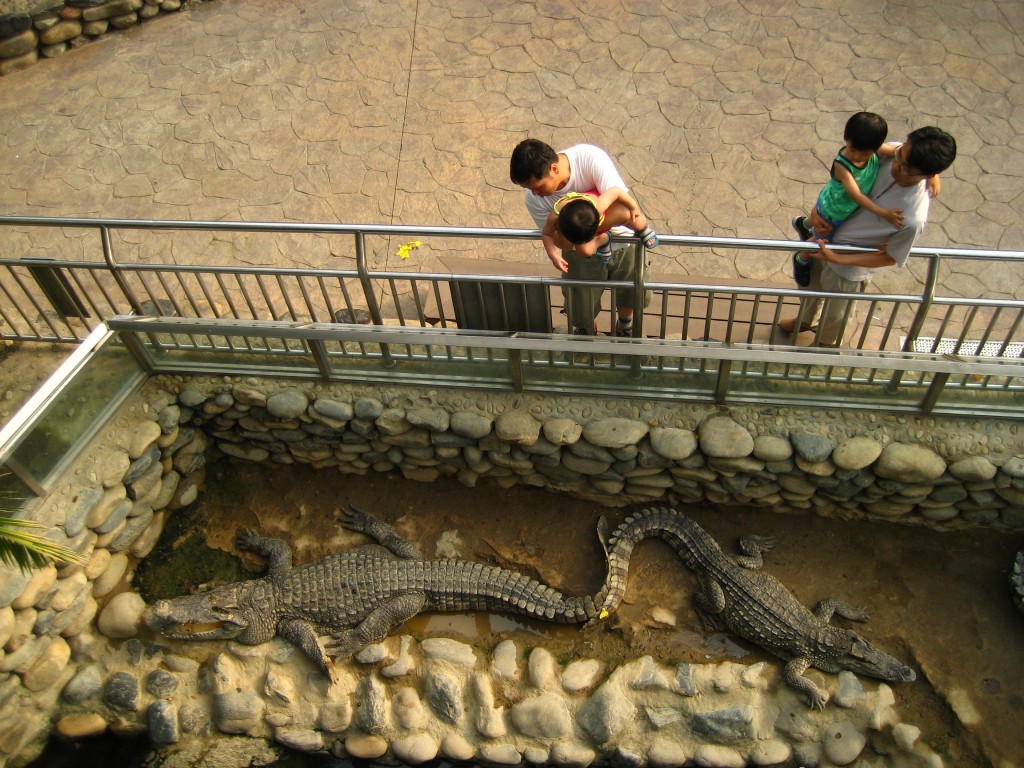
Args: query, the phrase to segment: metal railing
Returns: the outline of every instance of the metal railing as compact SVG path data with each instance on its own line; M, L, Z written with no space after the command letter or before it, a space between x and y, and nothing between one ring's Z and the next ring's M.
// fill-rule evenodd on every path
M809 385L816 391L795 400L857 405L820 388L841 383L878 389L903 410L929 410L945 400L934 392L936 375L942 387L1015 400L1020 382L1017 369L1024 347L1024 302L941 294L944 264L970 262L1021 265L1024 252L936 248L914 250L912 260L927 267L921 294L822 294L785 288L690 281L646 281L638 269L636 284L577 282L581 286L649 291L653 299L634 325L640 352L626 350L627 340L581 342L556 333L563 329L561 288L572 281L544 276L370 269L370 252L378 254L381 239L414 237L436 242L464 239L537 247L535 230L284 223L157 221L0 216L7 237L0 264L0 338L77 343L102 322L126 315L217 321L213 326L194 324L155 336L154 359L251 356L251 362L281 351L263 339L264 323L330 324L340 356L350 367L376 360L394 375L397 347L408 360L410 349L425 348L428 362L464 363L452 349L471 350L471 360L494 358L509 334L556 331L540 348L518 349L528 360L590 357L583 369L607 371L599 355L630 360L625 370L633 385L648 393L651 377L669 370L673 375L655 387L660 396L683 396L682 373L716 381L714 400L722 402L742 396L785 403ZM143 252L146 238L170 237L172 245L194 232L212 232L217 237L332 238L332 252L352 268L332 269L232 265L180 264L115 256L115 251ZM840 358L795 346L815 342L813 332L795 340L774 330L779 319L796 314L801 296L849 299L844 350ZM813 245L788 241L664 235L660 247L705 254L737 249L784 252L814 249ZM285 335L275 344L308 353L309 340ZM426 331L454 331L466 345L446 337L424 342ZM605 291L606 308L614 313L616 291ZM81 258L51 258L73 247ZM618 344L614 352L578 344ZM51 257L12 256L10 248ZM912 398L896 397L901 386L917 392ZM653 367L642 362L660 344ZM240 243L228 243L229 250L245 255ZM86 237L68 238L66 231L86 231ZM166 252L179 259L182 248L167 247ZM724 386L720 377L723 366L730 369ZM638 263L647 258L638 244Z

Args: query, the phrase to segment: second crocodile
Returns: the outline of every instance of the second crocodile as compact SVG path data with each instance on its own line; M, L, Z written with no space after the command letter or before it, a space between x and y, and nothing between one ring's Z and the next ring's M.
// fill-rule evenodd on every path
M608 544L615 557L610 561L601 617L615 610L623 598L632 547L645 538L657 537L665 540L698 577L701 587L695 598L695 607L706 629L726 629L788 661L783 676L787 683L806 697L810 706L821 709L828 700L828 694L802 675L810 666L829 673L849 671L892 682L912 682L917 678L914 671L874 646L852 630L829 624L834 612L849 620L866 621L868 612L832 598L820 602L813 613L800 603L776 578L761 570L763 553L775 546L772 538L749 535L739 542L743 555L726 555L712 537L692 519L670 509L656 507L632 516L616 530Z

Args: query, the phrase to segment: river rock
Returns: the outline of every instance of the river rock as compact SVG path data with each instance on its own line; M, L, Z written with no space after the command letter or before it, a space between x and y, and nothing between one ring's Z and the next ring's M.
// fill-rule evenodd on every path
M553 445L558 446L570 445L578 441L583 431L582 425L570 419L562 418L553 418L545 421L543 425L543 431L545 439Z
M562 698L552 693L542 693L517 703L511 707L510 714L513 723L518 731L529 737L535 738L556 739L565 737L570 733L572 726L572 719L566 704Z
M387 692L382 682L372 674L361 679L357 685L355 698L356 702L354 721L359 728L369 734L377 734L383 732L388 720L387 701Z
M177 708L171 701L159 700L152 703L147 710L147 722L149 730L150 740L157 745L164 745L177 743L180 739Z
M470 760L475 754L475 747L459 733L451 732L445 735L442 740L440 746L441 753L450 760L457 762L465 762Z
M462 687L458 679L446 672L434 670L427 675L424 686L424 698L428 705L440 719L456 726L461 720L464 713L463 704Z
M291 749L303 752L316 752L323 751L325 747L323 735L315 730L291 728L275 728L274 735L275 741Z
M98 629L107 637L117 639L134 637L142 623L143 614L146 608L145 600L136 592L125 592L117 595L109 601L100 614L98 622Z
M388 743L381 737L374 735L360 734L356 733L348 736L344 744L346 753L353 758L367 760L373 760L384 755L388 749Z
M126 672L116 672L107 680L103 693L104 701L113 708L133 712L138 710L139 704L139 683L135 676Z
M261 723L264 709L264 703L257 694L252 691L246 690L237 691L231 690L220 693L216 693L213 697L212 715L216 727L224 733L235 734L249 734L255 732Z
M266 410L274 417L281 420L296 419L305 414L310 402L305 393L296 389L289 389L267 397Z
M64 673L71 656L71 650L67 642L61 637L55 637L23 676L22 683L26 689L34 693L40 692L56 683Z
M477 658L473 649L469 644L446 638L427 638L420 643L420 648L426 658L435 661L445 661L454 665L471 669L475 666Z
M583 429L583 438L592 445L612 449L636 445L649 431L648 425L642 422L621 418L609 418L589 423Z
M882 445L869 437L861 436L854 436L840 443L832 453L832 460L836 467L843 470L853 471L860 470L869 466L878 458L882 451Z
M178 680L173 674L161 669L155 669L147 677L145 683L145 688L148 693L157 698L164 699L169 699L174 694L178 687Z
M577 713L577 720L581 727L599 744L603 744L615 738L636 717L636 708L617 678L613 676L598 688L594 695L580 707Z
M514 744L504 744L486 744L482 745L479 751L479 756L482 761L489 764L514 766L519 764L522 760L522 756Z
M73 509L67 514L64 525L64 529L69 538L73 538L84 530L91 511L104 496L104 490L100 488L89 488L81 491L75 499ZM123 492L124 485L119 486Z
M689 430L674 428L652 428L650 432L650 444L654 451L659 455L667 459L677 461L686 459L693 455L697 448L698 444L697 436Z
M102 681L99 670L94 666L90 665L79 670L66 684L62 692L63 698L71 704L80 704L99 695L102 689Z
M583 745L569 741L560 741L552 746L550 753L550 763L568 768L585 768L595 761L597 755L593 750Z
M491 668L494 673L500 677L511 680L518 678L519 672L517 660L518 654L518 650L513 640L503 640L494 648L491 661Z
M749 432L741 425L728 416L722 415L712 415L702 421L699 430L699 443L702 451L707 457L728 458L737 458L749 455L753 449L753 439Z
M709 744L702 744L697 747L693 756L694 763L703 768L744 768L747 764L745 758L736 750L725 746Z
M999 470L986 458L982 456L974 456L953 462L949 467L950 474L963 482L980 482L993 479Z
M106 558L107 564L103 571L95 580L93 586L93 596L99 598L105 596L120 583L129 565L129 559L125 553L117 553Z
M894 442L884 448L874 466L874 471L879 477L907 483L928 483L936 480L946 472L946 464L940 456L930 449L917 445Z
M562 686L567 692L574 693L589 688L596 682L602 670L602 664L596 660L590 659L572 662L564 670L562 676Z
M419 732L398 739L392 743L392 750L396 758L406 764L418 764L432 760L438 755L438 744L428 732Z
M826 437L816 434L796 432L790 434L790 440L798 456L810 462L815 463L825 461L832 453L832 445Z
M495 423L495 433L500 440L516 445L531 445L536 442L540 434L541 424L530 414L523 411L512 410L501 413Z
M537 646L531 651L527 663L527 668L529 679L533 686L540 689L548 688L555 683L555 661L553 655L545 648Z
M63 738L75 741L104 733L107 728L107 721L99 715L94 713L86 714L70 714L59 719L54 727L57 734Z
M683 765L690 759L691 755L683 745L674 740L656 737L651 741L647 751L647 762L654 768L677 768ZM644 764L640 755L635 755L636 762L631 761L627 763L630 767Z
M748 705L743 705L708 712L698 713L691 718L691 730L699 735L719 741L738 741L755 738L756 730L754 723L755 709Z
M866 744L866 738L850 720L844 720L830 726L826 731L822 740L823 747L825 754L831 762L838 766L844 766L853 763L860 755Z
M749 758L751 763L758 766L771 766L785 764L792 755L792 750L787 742L773 737L772 739L760 739L750 753Z
M760 435L754 439L753 455L758 459L765 462L783 462L790 458L793 452L792 443L784 438L771 435Z

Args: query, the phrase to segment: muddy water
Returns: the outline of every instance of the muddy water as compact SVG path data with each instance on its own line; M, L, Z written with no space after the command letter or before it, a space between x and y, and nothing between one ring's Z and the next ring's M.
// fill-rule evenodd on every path
M1023 535L983 530L944 532L880 522L848 521L699 506L685 509L731 553L739 536L751 532L777 537L777 547L767 555L765 567L808 605L830 596L870 608L873 617L858 630L870 641L918 670L918 682L893 685L903 720L922 729L922 738L942 755L947 766L1024 766L1024 663L1024 617L1012 607L1006 580L1015 552L1024 545ZM429 485L405 482L400 476L374 475L363 478L301 468L265 469L224 464L212 469L195 515L182 515L183 525L168 530L153 562L199 537L212 548L228 554L237 528L249 528L292 542L296 564L365 542L364 537L340 529L335 510L352 503L384 519L421 547L425 557L456 556L520 570L568 594L594 593L603 580L603 553L595 530L602 513L614 527L629 510L609 509L536 489L504 490L486 483L474 490L446 480ZM422 637L447 635L488 649L509 636L524 650L543 643L562 661L594 657L611 665L647 653L666 663L731 659L748 663L779 660L729 635L705 635L690 603L697 583L666 545L654 540L638 545L631 564L629 589L618 613L594 629L585 631L511 616L486 614L419 616L400 630ZM237 578L233 558L217 572L196 572L195 582L219 583ZM166 594L192 587L154 577L149 585ZM245 554L242 564L253 571L260 567L259 559Z

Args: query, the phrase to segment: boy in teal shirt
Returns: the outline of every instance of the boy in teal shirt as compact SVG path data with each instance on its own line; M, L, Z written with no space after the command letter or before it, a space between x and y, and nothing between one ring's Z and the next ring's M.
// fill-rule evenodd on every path
M904 227L903 209L883 209L866 196L871 190L877 177L879 166L879 156L892 157L897 144L884 144L887 133L887 123L881 116L868 112L858 112L847 121L844 131L845 146L836 155L831 170L831 179L819 195L815 208L808 217L796 217L792 222L801 240L810 240L818 227L830 227L832 232L855 211L862 207L886 220L898 229ZM804 259L800 251L793 254L793 278L801 288L810 284L810 261Z

